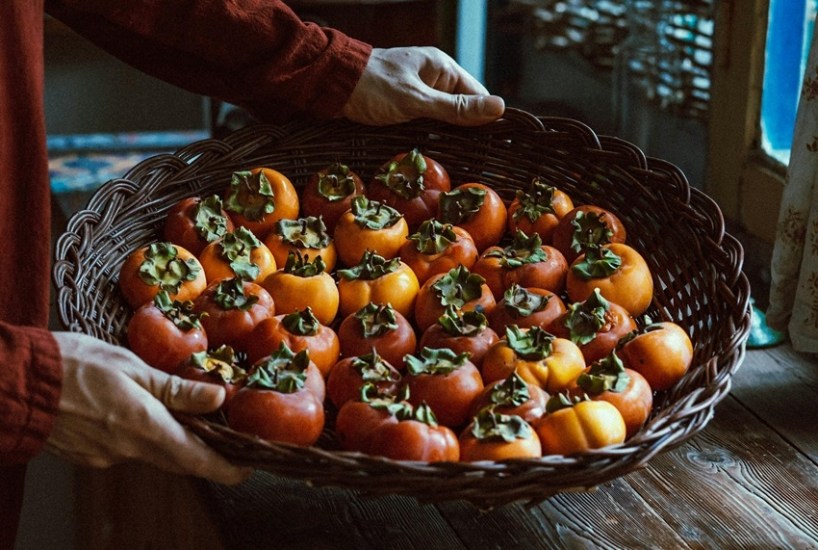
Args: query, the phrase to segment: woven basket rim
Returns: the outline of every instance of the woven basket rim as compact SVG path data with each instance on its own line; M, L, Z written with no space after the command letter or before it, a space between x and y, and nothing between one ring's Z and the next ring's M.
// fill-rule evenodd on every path
M311 154L340 136L364 147L403 135L430 135L430 146L447 147L448 137L474 144L472 164L464 167L466 173L476 164L486 162L480 173L490 173L509 153L508 142L519 143L566 164L560 173L571 173L573 161L591 173L602 165L607 176L633 185L641 197L659 193L668 209L706 236L696 243L702 255L712 256L714 280L703 279L701 293L721 293L736 301L720 321L730 324L718 341L698 352L695 382L670 398L639 433L621 445L568 457L557 456L492 463L407 463L315 446L306 448L265 441L233 431L210 418L177 415L186 426L232 460L323 485L343 486L371 494L404 494L428 501L461 499L489 507L517 500L537 501L562 491L598 485L645 465L656 454L678 446L701 430L713 416L715 405L730 392L731 378L741 363L750 326L749 283L742 271L743 251L737 240L725 232L723 215L711 197L690 186L681 170L666 161L646 157L640 149L620 138L597 135L587 124L568 118L538 117L517 109L509 109L503 119L483 127L467 129L424 119L390 127L365 127L341 120L314 123L296 122L282 126L258 125L240 130L220 140L201 140L170 154L153 156L132 168L122 177L108 182L94 193L86 207L72 215L56 246L53 274L61 323L69 330L86 333L114 343L122 330L121 309L106 303L110 296L90 297L94 270L109 268L114 256L96 258L97 265L86 265L85 257L101 253L91 245L102 235L122 240L141 238L117 226L117 217L128 213L161 212L170 205L160 199L172 192L194 194L202 180L241 164L296 149ZM668 317L677 295L687 292L682 278L667 278L680 289L668 292L668 302L655 310ZM710 318L703 314L689 330L709 330ZM146 189L158 190L159 198L139 195ZM429 480L441 484L440 491L429 489ZM708 298L702 307L713 305Z

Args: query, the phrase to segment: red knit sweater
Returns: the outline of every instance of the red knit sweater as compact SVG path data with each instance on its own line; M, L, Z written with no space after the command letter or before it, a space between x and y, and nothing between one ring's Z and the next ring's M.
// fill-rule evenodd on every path
M212 96L247 108L263 119L276 122L296 115L335 116L349 97L368 59L372 47L337 32L302 23L283 2L275 0L175 0L170 2L151 0L6 0L0 2L0 235L3 239L0 273L0 549L13 545L25 470L23 465L40 451L51 428L58 403L61 378L59 351L47 329L50 265L50 193L48 176L43 101L43 22L45 10L114 55L142 70L195 93Z

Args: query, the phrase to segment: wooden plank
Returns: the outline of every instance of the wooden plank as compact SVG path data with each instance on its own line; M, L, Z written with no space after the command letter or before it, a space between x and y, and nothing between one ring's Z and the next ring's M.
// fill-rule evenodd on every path
M388 548L398 550L441 548L456 550L466 547L433 505L420 505L415 499L397 496L377 498L362 497L349 490L310 487L299 481L276 477L266 472L256 472L248 483L232 488L202 482L200 486L202 500L206 502L216 526L221 533L224 546L228 549L273 548L280 550L347 548L381 550Z
M207 516L190 479L163 472L143 464L128 463L105 469L77 468L75 488L77 502L74 517L76 524L76 548L111 549L121 550L153 548L194 548L202 550L221 550L219 539Z
M788 441L818 465L818 432L815 428L815 420L818 416L818 361L815 357L795 352L788 344L779 347L749 351L744 362L734 377L731 395L760 418L765 423L771 426Z
M818 546L818 468L771 429L762 424L736 400L727 397L717 408L716 417L705 430L686 444L675 450L656 457L645 470L628 475L627 480L656 512L694 548L804 548Z
M476 513L472 506L461 503L445 503L437 506L469 548L479 549L488 548L670 548L679 549L686 548L684 542L644 501L628 484L620 479L596 490L557 495L529 509L520 504L511 505L481 514ZM645 532L651 532L650 539L645 539Z

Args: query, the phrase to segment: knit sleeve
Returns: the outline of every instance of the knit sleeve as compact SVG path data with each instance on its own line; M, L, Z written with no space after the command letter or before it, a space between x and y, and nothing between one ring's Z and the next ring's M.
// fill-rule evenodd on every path
M232 0L228 1L180 0L161 2L149 0L46 0L47 11L105 50L147 73L192 92L217 98L246 108L264 120L281 121L296 115L328 118L338 115L358 82L371 53L371 46L336 31L301 21L285 3L277 0Z
M59 402L62 376L59 348L51 334L45 329L15 326L0 322L0 419L0 465L25 463L39 453L52 428Z

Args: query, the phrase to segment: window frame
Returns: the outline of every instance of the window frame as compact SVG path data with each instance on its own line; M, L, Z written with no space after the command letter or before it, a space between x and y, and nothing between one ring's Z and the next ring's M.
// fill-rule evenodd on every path
M761 144L761 99L769 4L769 0L721 0L717 5L714 33L714 54L711 102L708 137L707 178L704 189L719 205L726 219L738 224L749 233L769 243L774 242L778 215L787 167L763 152Z

